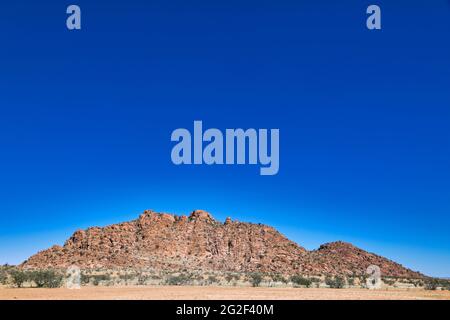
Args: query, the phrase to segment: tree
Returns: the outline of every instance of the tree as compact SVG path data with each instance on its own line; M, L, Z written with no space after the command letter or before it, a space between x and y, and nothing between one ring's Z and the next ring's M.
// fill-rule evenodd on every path
M250 280L251 282L253 287L259 287L259 286L262 281L262 275L259 273L253 273L252 275L251 273Z
M337 288L339 289L344 288L345 284L345 279L341 277L335 277L334 279L329 277L328 276L325 280L325 283L331 288Z
M8 277L8 275L6 271L4 270L0 270L0 284L6 284Z
M308 288L311 286L312 282L311 280L300 275L295 275L291 277L291 282L293 283L297 286L304 286Z
M19 270L15 269L17 270L12 270L10 273L12 280L13 284L19 288L21 288L24 282L26 282L29 278L29 276L27 272L25 271Z
M430 279L425 282L425 286L424 289L427 290L436 290L438 286L438 281L434 279Z
M166 280L166 284L174 286L179 286L188 284L190 280L190 276L185 274L181 274L177 276L171 276Z
M234 279L234 276L232 274L228 274L225 276L225 280L229 283Z
M60 287L62 283L63 277L62 275L52 270L40 270L38 271L33 271L30 275L30 280L31 280L35 283L38 288L56 288Z
M272 280L275 282L280 282L284 283L284 284L288 282L287 279L280 274L275 274L272 276Z

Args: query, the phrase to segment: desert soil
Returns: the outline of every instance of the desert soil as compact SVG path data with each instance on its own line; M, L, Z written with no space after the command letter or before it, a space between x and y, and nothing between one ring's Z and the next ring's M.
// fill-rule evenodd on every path
M91 300L172 300L215 300L258 300L284 299L289 300L318 300L322 299L329 300L428 300L433 299L450 300L450 291L428 291L417 289L400 289L378 290L356 289L322 289L272 288L206 287L185 287L161 286L157 287L83 287L78 290L71 290L63 288L53 289L27 288L0 288L0 300L16 300L78 300L82 299Z

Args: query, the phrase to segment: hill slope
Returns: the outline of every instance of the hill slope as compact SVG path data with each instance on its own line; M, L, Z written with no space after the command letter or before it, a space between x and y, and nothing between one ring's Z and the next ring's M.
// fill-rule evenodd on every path
M63 246L54 246L31 257L21 265L25 268L62 268L74 265L84 268L114 268L119 267L150 268L173 271L190 270L204 270L250 272L274 272L286 274L301 273L307 275L340 275L363 274L368 266L374 264L380 267L383 275L388 276L415 278L424 276L387 259L370 253L343 242L336 242L323 245L317 250L309 251L291 241L270 226L233 221L229 218L223 223L216 221L209 213L199 210L193 212L189 217L158 213L147 210L135 220L101 228L97 227L76 231Z

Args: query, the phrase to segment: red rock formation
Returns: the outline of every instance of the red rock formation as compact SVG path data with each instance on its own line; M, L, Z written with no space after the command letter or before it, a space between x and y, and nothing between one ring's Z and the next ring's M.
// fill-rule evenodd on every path
M66 242L63 247L54 246L31 257L21 265L25 268L59 268L74 265L84 268L111 268L120 267L149 268L172 271L191 270L251 272L274 272L288 274L301 273L307 275L340 275L363 274L368 266L372 264L378 265L385 276L421 277L422 275L384 258L367 252L345 243L339 242L322 245L318 250L308 251L285 237L273 228L266 225L236 222L227 217L225 223L218 222L207 212L198 209L188 217L155 212L147 210L134 221L117 224L101 228L97 227L76 231Z

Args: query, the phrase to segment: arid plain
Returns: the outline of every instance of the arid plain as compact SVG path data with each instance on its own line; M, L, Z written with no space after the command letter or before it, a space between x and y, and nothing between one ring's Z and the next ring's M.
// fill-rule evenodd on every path
M390 289L384 290L350 289L302 288L253 288L245 287L241 288L219 287L173 286L142 287L84 287L72 290L63 288L52 289L38 288L0 288L0 300L113 300L229 300L450 300L450 291L432 291L417 289Z

